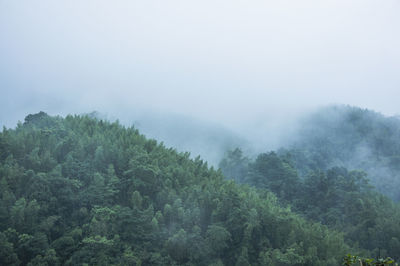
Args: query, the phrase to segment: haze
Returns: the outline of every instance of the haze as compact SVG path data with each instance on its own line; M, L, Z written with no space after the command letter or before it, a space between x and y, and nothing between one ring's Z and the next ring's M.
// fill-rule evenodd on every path
M107 1L0 1L0 125L13 126L27 114L42 110L52 114L82 113L95 110L117 117L140 112L171 113L208 121L241 131L248 125L258 125L260 121L280 120L316 106L334 103L349 104L372 109L390 115L399 114L400 56L400 0L373 1L369 0L339 1Z

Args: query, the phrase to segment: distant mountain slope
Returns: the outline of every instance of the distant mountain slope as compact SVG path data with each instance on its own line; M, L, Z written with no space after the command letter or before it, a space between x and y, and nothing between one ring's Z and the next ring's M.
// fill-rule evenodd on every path
M311 220L319 222L344 233L345 239L354 245L370 250L374 257L389 256L399 261L400 240L400 205L395 203L387 197L377 192L370 186L365 178L365 173L361 171L350 171L342 167L336 167L326 170L314 170L303 176L299 175L293 165L291 153L280 155L273 152L259 154L255 160L248 159L238 148L227 153L226 157L221 162L220 167L226 177L234 179L238 182L248 184L259 189L269 190L275 194L281 203L290 204L292 210Z
M237 134L227 129L220 125L214 123L198 120L188 117L170 114L163 115L147 114L135 119L134 124L142 133L151 138L164 142L166 146L174 147L179 151L189 151L194 158L199 155L210 164L217 166L225 151L233 148L239 145L245 145L246 141Z
M286 148L273 152L260 153L256 158L248 157L239 149L228 151L219 165L224 175L228 178L261 189L265 189L274 193L282 203L289 204L294 211L308 218L345 233L345 239L356 245L369 250L376 256L390 256L398 260L400 247L400 228L399 223L400 205L382 194L386 194L396 201L400 200L400 123L396 117L389 118L375 112L354 107L344 106L331 106L319 110L303 118L299 123L299 127ZM370 186L371 182L381 193Z
M265 191L260 191L225 180L220 172L208 167L200 158L190 159L188 153L179 153L144 137L135 129L84 116L51 117L43 112L27 116L15 129L3 129L0 136L0 265L243 265L340 265L341 257L352 249L344 242L342 234L328 229L324 225L309 222L285 208L280 207L274 195Z
M303 119L300 123L300 127L292 143L286 146L292 156L297 168L304 174L310 170L322 169L326 170L334 166L343 166L350 169L361 169L367 172L372 184L376 186L380 191L397 201L400 200L400 166L400 120L396 117L386 117L373 111L349 106L330 106L319 110Z
M171 113L160 113L142 110L137 110L133 112L124 113L122 117L119 121L124 125L128 126L132 125L149 138L155 139L159 142L163 142L168 147L172 147L181 152L190 152L192 159L200 155L203 159L207 161L209 165L217 166L223 156L225 151L240 146L248 146L247 141L239 134L218 124L182 115ZM87 114L91 117L99 119L104 119L108 116L97 112Z

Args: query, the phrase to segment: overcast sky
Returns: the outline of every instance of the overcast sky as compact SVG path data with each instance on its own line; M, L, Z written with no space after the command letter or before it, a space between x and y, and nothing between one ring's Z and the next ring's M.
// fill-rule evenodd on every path
M341 103L365 107L389 115L400 114L400 0L322 0L265 1L203 0L199 1L151 0L110 1L98 0L47 0L0 0L0 123L11 127L18 119L22 121L26 114L42 110L54 114L81 113L95 110L116 115L141 109L182 114L229 125L255 117L301 110L332 103Z

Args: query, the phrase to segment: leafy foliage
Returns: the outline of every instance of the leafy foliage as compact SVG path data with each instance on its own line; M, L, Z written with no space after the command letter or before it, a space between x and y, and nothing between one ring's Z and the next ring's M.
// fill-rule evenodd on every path
M230 164L235 164L236 159L241 167L241 174L234 177L240 182L249 184L259 189L266 189L274 193L283 204L289 204L292 210L311 220L322 223L330 228L343 232L346 240L352 246L359 246L374 255L390 256L398 260L400 247L398 239L400 239L400 206L385 196L375 191L369 184L364 171L350 171L342 167L334 167L325 171L319 170L311 171L305 176L301 176L295 168L295 164L290 159L290 154L278 155L273 152L261 154L253 161L234 156L238 151L227 152L225 162L230 160ZM232 168L226 163L228 173L225 169L225 165L221 164L222 171L228 175ZM247 170L243 170L242 161L247 161Z
M344 257L343 261L343 265L349 266L354 265L361 265L372 266L374 265L379 266L377 265L382 266L393 265L393 264L397 265L393 259L389 257L385 258L386 259L381 258L376 260L371 258L363 258L349 254L348 254Z
M248 186L225 180L221 172L209 167L199 158L189 159L189 153L179 153L153 140L148 140L135 129L84 116L51 117L43 112L29 116L14 129L3 129L0 140L0 264L5 265L271 265L339 265L346 250L354 251L344 241L342 234L318 223L313 223L280 206L275 195L265 190L259 191ZM267 172L278 165L277 172L283 171L282 177L297 181L296 172L287 164L280 165L280 157L271 154L255 163L254 174L249 177L254 183L263 183L260 175L270 178L276 172ZM263 185L269 189L282 191L276 194L288 202L294 199L285 190L285 183L281 181Z

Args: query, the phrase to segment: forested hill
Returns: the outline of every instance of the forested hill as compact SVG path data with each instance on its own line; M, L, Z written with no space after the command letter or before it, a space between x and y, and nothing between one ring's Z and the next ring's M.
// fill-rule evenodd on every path
M352 169L358 169L367 172L369 180L381 192L389 196L396 201L400 201L400 193L398 189L400 185L400 119L396 117L388 117L370 110L341 105L322 108L300 121L300 126L291 143L285 144L286 150L279 152L282 154L289 151L297 169L303 174L307 174L307 171L321 169L326 170L335 166L340 166Z
M251 160L244 156L240 150L237 149L228 153L220 165L223 172L228 178L233 178L236 182L250 185L259 189L273 192L281 203L290 205L293 211L300 214L310 220L315 221L344 233L345 240L353 246L359 246L370 251L373 257L389 256L399 261L400 239L400 206L387 197L377 192L368 182L365 171L349 170L342 167L334 167L325 171L321 170L310 171L307 175L303 176L299 174L291 160L290 154L282 155L272 152L260 154L255 160Z
M288 148L262 153L254 158L248 157L239 149L228 151L220 164L220 168L226 177L240 183L250 185L259 189L273 192L281 203L290 205L293 211L311 220L321 223L344 233L345 240L352 245L368 249L374 257L387 256L400 260L400 206L398 202L400 198L400 121L394 117L390 118L374 112L354 107L342 106L335 106L321 109L303 120L292 143L287 144Z
M342 234L329 229L323 225L310 222L293 213L287 208L281 208L273 194L224 180L222 173L211 168L199 158L191 160L188 153L178 153L173 149L146 138L133 128L126 128L116 123L112 123L83 116L51 117L42 112L28 117L14 129L3 129L0 140L0 265L235 265L339 265L344 254L353 251L344 241Z

